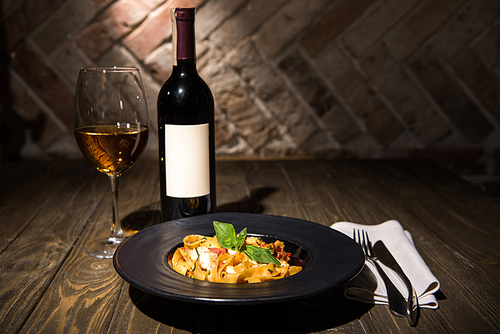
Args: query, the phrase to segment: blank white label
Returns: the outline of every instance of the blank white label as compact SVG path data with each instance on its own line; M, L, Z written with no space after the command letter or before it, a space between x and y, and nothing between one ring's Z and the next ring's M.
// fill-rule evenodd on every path
M165 124L165 159L166 183L166 190L167 196L181 198L186 198L203 196L210 193L209 147L209 126L207 122L206 124L190 125L177 125Z

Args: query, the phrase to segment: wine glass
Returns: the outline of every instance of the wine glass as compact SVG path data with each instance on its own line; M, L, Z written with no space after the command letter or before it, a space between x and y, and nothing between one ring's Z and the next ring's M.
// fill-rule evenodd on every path
M96 166L97 170L108 175L111 182L112 198L112 219L111 232L109 237L88 242L85 246L85 252L92 256L100 258L111 258L120 243L124 241L124 237L120 222L118 208L118 192L120 175L131 167L143 152L148 140L148 117L146 100L140 74L136 67L90 67L80 69L76 90L75 99L74 131L77 143L84 156Z

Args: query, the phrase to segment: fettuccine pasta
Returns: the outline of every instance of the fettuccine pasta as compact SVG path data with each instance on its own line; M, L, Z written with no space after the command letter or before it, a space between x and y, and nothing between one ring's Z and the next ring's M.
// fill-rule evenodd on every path
M273 243L265 243L260 238L254 237L246 237L243 245L249 245L269 249L272 255L279 261L280 265L269 263L261 263L250 259L245 253L221 247L216 236L212 237L199 235L188 235L183 240L183 246L176 249L174 253L168 259L169 264L173 269L181 274L198 280L223 283L253 283L262 282L280 279L293 275L301 271L303 267L290 265L290 254L284 251L284 243L278 240Z

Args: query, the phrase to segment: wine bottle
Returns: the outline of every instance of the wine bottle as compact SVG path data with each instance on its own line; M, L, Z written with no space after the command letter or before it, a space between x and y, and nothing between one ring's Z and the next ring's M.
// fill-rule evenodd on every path
M173 66L172 73L160 90L157 103L160 174L161 208L163 221L190 216L216 212L215 158L214 137L214 99L208 86L198 74L196 70L194 20L195 8L171 8Z

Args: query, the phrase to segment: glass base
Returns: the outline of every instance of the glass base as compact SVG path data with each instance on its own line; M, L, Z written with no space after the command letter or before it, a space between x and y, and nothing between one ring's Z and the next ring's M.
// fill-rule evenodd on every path
M111 238L103 238L101 239L94 240L85 244L85 248L84 249L85 253L91 256L98 258L112 258L118 246L124 241Z

